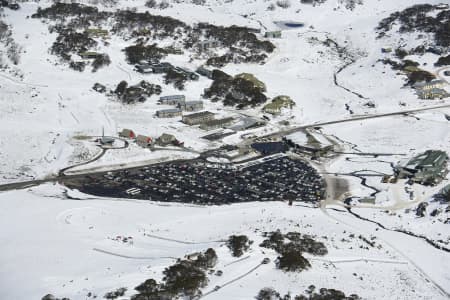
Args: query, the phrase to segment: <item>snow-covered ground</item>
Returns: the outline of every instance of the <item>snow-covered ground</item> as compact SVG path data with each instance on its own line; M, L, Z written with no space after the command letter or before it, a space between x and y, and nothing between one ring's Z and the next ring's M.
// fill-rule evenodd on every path
M172 258L213 247L219 254L219 267L225 272L222 277L211 276L207 291L246 272L267 256L274 260L277 254L258 248L262 232L279 229L317 235L331 251L322 261L312 257L312 270L291 274L275 270L273 263L263 266L247 277L208 296L212 299L252 299L262 287L271 286L282 292L300 293L310 285L343 290L347 294L356 293L365 299L446 299L440 288L450 294L449 255L418 239L396 232L386 231L346 213L298 206L290 207L282 203L253 203L216 207L196 207L178 204L169 205L123 199L100 199L71 192L79 200L67 199L61 186L48 184L27 190L0 193L0 299L37 299L50 292L73 299L85 299L89 291L101 297L106 292L122 286L130 289L148 278L160 279L163 269L173 262ZM277 31L276 21L290 20L304 22L304 28L283 30L281 39L271 40L277 47L264 65L246 64L228 65L223 70L232 75L244 72L252 73L267 85L267 96L288 95L297 103L291 111L285 111L264 128L248 130L225 138L223 143L238 144L243 140L242 135L263 135L286 128L277 121L288 120L291 126L311 124L351 117L346 105L357 115L382 113L440 104L450 104L449 100L419 100L411 89L403 87L405 78L377 60L392 54L381 54L381 47L399 45L397 34L378 40L374 29L379 21L393 12L424 1L415 0L381 1L366 0L352 11L345 9L340 1L331 0L315 7L292 0L290 9L266 10L271 2L242 0L226 1L207 0L204 6L181 3L164 10L150 9L151 13L172 16L190 24L206 21L218 25L238 25L260 28ZM137 133L157 137L163 133L172 133L189 148L197 152L215 148L223 144L200 139L209 132L180 123L180 118L162 119L155 118L155 110L162 108L154 95L144 103L125 105L92 90L93 83L100 82L112 90L123 79L134 85L144 79L163 86L163 95L180 94L173 87L164 85L161 75L141 75L126 63L122 49L129 44L115 36L99 47L111 57L112 63L94 73L73 71L48 52L56 37L41 20L26 17L34 13L39 5L48 6L52 1L23 2L19 11L5 10L3 20L11 25L12 37L23 49L19 64L0 72L0 183L5 183L47 177L70 165L90 159L98 154L99 148L86 137L99 136L103 127L106 135L115 135L123 128L131 128ZM343 150L395 154L375 157L343 155L325 165L326 171L338 173L366 170L391 174L393 163L427 149L450 150L450 123L444 117L450 109L439 109L408 116L397 116L323 126L322 132L343 142ZM449 226L429 216L417 220L413 210L420 201L429 201L430 196L449 181L449 177L435 188L412 186L418 199L410 200L401 180L396 184L383 184L380 177L368 177L367 184L380 190L376 197L376 205L382 208L353 209L360 215L384 224L389 228L401 228L435 239L449 240ZM132 144L126 149L109 150L100 160L77 168L102 170L112 166L130 166L161 160L196 157L197 153L167 150L151 152ZM255 241L247 260L227 266L233 260L223 242L215 242L237 233L246 234ZM205 100L205 108L221 116L247 115L261 117L260 107L239 111ZM198 100L211 81L201 76L199 81L189 82L183 92L189 100ZM362 186L358 178L342 176L349 180L351 195L360 197L369 195L373 190ZM194 69L204 62L183 56L168 56L170 62ZM422 57L414 57L426 71L436 72L432 65L439 56L428 54ZM349 239L349 234L375 236L380 248L370 248L358 239ZM334 84L333 75L351 58L356 60L337 75L337 83L365 97L360 97ZM144 1L120 1L119 5L145 11ZM323 45L328 38L347 50L345 62L334 47ZM124 244L113 240L117 235L133 237L133 244ZM404 41L416 44L416 36L410 35ZM159 238L199 242L187 244ZM397 209L394 214L385 213L383 208ZM375 104L375 109L364 106L369 100ZM443 1L428 0L429 4Z
M115 288L126 287L130 289L129 296L134 286L149 278L161 279L163 268L174 262L175 258L211 247L217 251L219 258L217 269L223 271L221 278L210 274L210 282L205 291L239 276L260 263L264 257L269 257L272 262L259 268L254 273L210 295L210 299L252 299L263 286L271 286L282 292L302 293L311 283L318 287L337 288L349 294L356 293L367 299L402 299L406 298L423 299L444 299L435 286L427 281L403 253L405 247L416 248L423 243L416 240L406 240L398 250L390 245L393 239L374 239L376 247L371 247L357 236L362 235L369 240L374 232L366 233L362 230L334 220L317 209L276 202L242 204L207 207L157 203L122 199L101 199L69 192L69 196L79 200L67 199L64 195L64 187L48 184L25 191L8 192L0 194L1 228L10 228L1 231L2 249L0 279L3 299L34 299L49 292L74 299L84 299L89 291L99 296ZM324 242L330 253L323 257L310 257L312 269L299 273L285 273L276 269L273 263L277 253L258 247L263 232L278 230L284 232L295 231L316 236L318 240ZM226 264L235 261L222 241L232 234L247 234L254 242L248 254L249 258L231 265ZM434 272L437 281L445 287L446 282L442 273L448 266L447 260L439 263L441 270ZM132 244L114 240L117 236L132 237ZM432 256L433 263L446 256Z

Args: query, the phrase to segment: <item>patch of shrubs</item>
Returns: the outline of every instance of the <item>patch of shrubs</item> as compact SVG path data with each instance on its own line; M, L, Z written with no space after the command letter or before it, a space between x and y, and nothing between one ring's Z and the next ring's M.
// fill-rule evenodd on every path
M303 295L293 296L289 293L283 296L275 290L271 288L265 288L261 289L255 299L260 300L357 300L361 299L358 295L352 294L346 297L345 293L339 290L322 288L317 291L314 285L310 285Z
M130 32L137 28L141 29L145 28L151 32L154 38L163 38L170 37L177 39L181 37L183 32L190 27L183 22L173 18L165 16L153 15L147 12L142 13L129 10L118 10L114 15L115 22L113 28L113 32L119 33L122 32Z
M171 84L173 84L176 89L180 90L184 90L186 81L188 80L188 78L186 74L181 72L178 72L172 68L169 68L165 74L164 77L164 82L166 85Z
M118 289L117 290L106 293L104 296L105 299L109 299L113 300L118 298L124 296L126 291L128 289L123 287Z
M74 53L76 54L88 51L91 48L97 46L97 43L94 39L90 38L86 32L77 32L72 29L61 29L57 38L50 49L52 54L56 55L67 61L71 61L71 54Z
M243 255L245 251L247 251L253 242L253 241L249 240L247 236L245 235L231 235L228 239L228 240L226 244L232 253L233 257L239 257Z
M101 54L97 56L96 57L92 62L92 68L93 66L92 72L96 72L99 69L104 66L108 66L111 62L110 57L106 54Z
M218 56L216 55L211 57L207 60L207 64L216 67L221 67L231 62L238 63L242 62L253 63L263 63L267 57L267 53L272 53L275 47L270 41L259 40L253 32L251 32L252 30L246 27L232 26L229 27L217 26L205 23L200 23L195 26L193 30L189 35L185 43L185 48L196 47L199 42L203 39L213 40L217 41L220 46L229 50L224 55ZM201 35L196 33L201 31Z
M149 279L136 287L135 289L138 293L130 298L133 300L164 299L172 299L179 298L192 299L201 295L200 289L206 286L208 282L206 272L215 266L217 262L217 256L215 252L211 247L204 252L199 254L196 258L191 260L185 259L180 259L173 265L166 268L163 272L164 276L161 283L159 283L153 279Z
M200 23L194 28L194 32L197 31L203 32L204 36L219 41L221 45L227 47L246 48L252 50L259 50L270 53L276 48L270 41L259 40L254 33L250 32L248 27L232 26L228 27L218 26L206 23Z
M124 50L128 63L132 64L136 64L144 60L147 61L158 61L167 55L167 51L165 49L157 47L157 44L148 45L136 44L138 45L127 46Z
M450 53L449 55L440 57L436 63L434 64L436 67L447 66L445 65L450 65Z
M386 18L380 21L376 29L379 31L378 37L384 36L387 32L391 30L394 24L399 24L399 33L422 32L434 34L434 42L436 46L445 47L450 47L450 32L449 28L450 20L450 10L443 10L434 15L429 13L436 11L436 6L429 4L418 4L405 9L403 11L395 12Z
M253 107L265 103L267 99L263 92L264 91L260 86L256 85L252 81L242 77L233 77L217 69L213 71L212 77L213 81L211 85L204 93L204 97L210 99L215 102L219 101L223 101L223 104L227 106L236 106L239 110L248 107Z
M56 40L52 45L50 49L51 53L61 58L64 62L68 63L70 68L82 72L88 63L84 61L77 61L72 59L72 55L80 55L87 52L92 48L97 46L98 42L89 37L88 33L84 32L78 32L71 29L55 27L58 33ZM91 64L93 73L95 72L100 68L104 66L108 66L111 62L110 58L107 54L95 53Z
M43 300L70 300L70 299L65 297L61 298L58 298L51 294L48 294L44 296L40 299Z
M95 16L99 14L98 8L77 3L71 3L55 2L54 4L48 7L43 9L39 6L36 13L32 15L32 18L45 18L55 20L63 20L68 17L93 16Z
M428 82L435 79L435 75L429 72L419 68L419 63L409 60L405 60L398 62L391 59L384 59L380 62L390 65L393 70L401 71L405 73L408 79L405 85L412 85L417 82L426 81Z
M111 32L121 36L126 40L135 39L135 45L130 46L125 49L128 62L134 64L142 60L147 60L151 58L158 60L167 55L171 48L164 49L156 47L156 44L146 46L147 41L163 40L169 37L175 41L170 46L174 49L181 44L187 49L199 49L199 43L208 40L214 40L219 49L227 48L226 55L222 56L208 52L208 64L216 66L223 66L230 62L263 63L267 57L267 53L272 53L275 47L270 41L259 40L250 28L236 26L224 27L204 23L200 23L192 27L181 21L167 16L152 15L148 12L137 12L132 10L100 11L96 7L74 3L62 3L58 2L46 8L39 8L31 17L58 21L50 28L59 34L58 40L53 47L52 52L70 63L70 53L79 53L79 48L88 49L97 43L85 33L79 33L77 29L87 29L93 26L111 26ZM78 65L76 69L83 69ZM148 3L153 5L154 0Z
M301 271L310 268L311 266L308 260L302 256L304 252L314 255L321 256L328 254L328 250L323 243L315 240L311 237L307 235L303 235L297 232L290 232L286 234L282 234L278 229L277 231L263 234L266 239L259 246L275 250L279 255L276 262L277 268L286 271Z
M132 104L138 102L145 102L147 98L153 95L160 95L162 91L161 86L156 84L152 84L144 80L133 86L128 86L128 83L125 81L121 81L117 86L114 92L121 101L126 104Z
M428 82L434 79L435 79L435 75L427 71L423 70L414 70L416 71L408 72L407 73L408 81L407 85L412 85L417 82L427 81Z

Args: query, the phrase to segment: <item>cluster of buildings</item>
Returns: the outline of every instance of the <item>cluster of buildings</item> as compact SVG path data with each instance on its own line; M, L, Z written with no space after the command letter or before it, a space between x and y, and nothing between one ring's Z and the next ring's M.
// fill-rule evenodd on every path
M185 96L183 95L172 95L168 96L164 96L159 98L159 104L175 106L173 107L175 108L159 110L156 112L156 116L160 118L170 118L180 116L182 115L182 112L194 112L198 111L203 110L204 106L203 105L203 101L199 100L200 101L186 101Z
M433 185L438 183L444 179L448 173L447 164L449 157L445 151L437 150L428 150L406 161L399 163L394 169L395 173L398 178L409 178L413 182L429 185Z
M433 81L425 82L418 82L413 85L414 90L415 89L417 94L420 99L442 99L450 96L450 94L444 89L442 88L448 83L443 80L431 80Z
M198 112L204 108L203 101L186 101L185 96L183 95L173 95L169 96L164 96L159 98L159 103L165 105L171 105L175 108L159 110L155 114L161 118L168 118L182 116L182 122L190 126L199 125L200 128L204 130L211 130L225 127L230 125L234 122L234 118L229 117L220 119L215 119L214 113L207 111ZM183 115L183 112L196 112L191 114Z
M173 65L167 62L157 62L153 63L143 63L135 65L135 70L143 74L160 74L169 72L169 69L179 73L185 74L188 79L193 80L198 80L200 75L204 76L212 80L212 71L203 66L201 66L194 72L185 68L173 66Z
M119 134L119 136L125 138L134 140L138 146L145 148L152 148L156 145L163 146L173 145L174 146L183 146L183 142L180 142L175 136L171 134L163 133L161 136L154 140L152 137L144 135L136 135L133 130L129 129L123 129Z

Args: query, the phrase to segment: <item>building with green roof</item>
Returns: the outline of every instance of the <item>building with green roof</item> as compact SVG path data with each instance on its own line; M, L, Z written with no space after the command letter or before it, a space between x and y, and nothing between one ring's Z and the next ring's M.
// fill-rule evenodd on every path
M437 150L428 150L406 161L399 163L394 169L399 178L410 178L414 182L433 185L443 180L447 174L448 170L447 168L448 156L445 151Z

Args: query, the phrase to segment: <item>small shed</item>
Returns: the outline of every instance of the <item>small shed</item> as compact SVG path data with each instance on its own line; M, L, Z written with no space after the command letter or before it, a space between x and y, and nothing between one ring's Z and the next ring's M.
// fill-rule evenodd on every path
M133 130L129 129L125 129L124 127L120 133L119 131L119 136L122 137L127 138L134 139L136 136Z
M171 144L173 144L177 142L177 140L175 136L171 134L163 133L156 141L158 145L165 146Z
M150 146L151 146L152 142L152 138L148 136L140 135L138 135L136 139L136 144L142 147L146 148Z
M265 34L265 38L281 38L282 36L282 35L281 31L267 31Z

